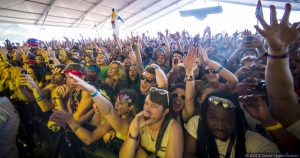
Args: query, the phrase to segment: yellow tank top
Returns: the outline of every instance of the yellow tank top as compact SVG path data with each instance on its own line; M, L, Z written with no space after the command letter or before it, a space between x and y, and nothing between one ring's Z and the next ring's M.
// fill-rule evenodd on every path
M155 153L156 151L155 147L156 141L157 140L152 140L150 133L149 128L148 126L145 126L141 135L141 146L148 151ZM166 156L166 152L168 141L169 135L171 131L170 130L172 125L174 121L174 119L171 119L164 134L163 139L162 141L160 150L157 152L157 156L161 157L159 158L164 158Z

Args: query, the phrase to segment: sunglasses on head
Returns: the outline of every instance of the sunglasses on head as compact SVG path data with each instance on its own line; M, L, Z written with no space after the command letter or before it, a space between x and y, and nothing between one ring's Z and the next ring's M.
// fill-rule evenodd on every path
M185 100L185 95L181 95L177 93L172 93L172 95L174 98L178 98L179 97L183 100Z
M215 96L212 96L207 99L212 103L212 104L216 106L220 105L225 109L234 109L235 107L235 106L230 100Z
M169 94L167 90L161 89L155 87L151 87L150 90L150 92L155 93L159 93L161 95L167 95L167 96L168 108L169 106Z
M205 69L204 72L204 74L210 74L211 73L216 74L217 72L211 69Z
M144 75L142 75L141 78L141 80L145 80L145 78L148 83L152 83L154 80L155 79L148 78Z

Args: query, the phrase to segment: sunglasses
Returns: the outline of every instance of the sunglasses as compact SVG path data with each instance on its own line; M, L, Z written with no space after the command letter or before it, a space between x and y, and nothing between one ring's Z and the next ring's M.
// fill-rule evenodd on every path
M152 83L155 79L148 78L144 75L142 75L141 78L141 80L145 80L145 78L148 83Z
M235 106L230 100L214 96L209 97L208 99L212 104L216 106L221 105L223 105L221 106L225 109L234 109L235 107Z
M185 95L181 95L177 93L172 93L172 95L174 98L178 98L179 97L183 100L185 100Z
M217 74L217 72L211 69L205 69L204 71L204 75L205 73L206 75L211 73L216 74Z
M150 92L155 93L159 93L161 95L167 95L167 96L168 108L169 106L169 94L167 90L161 89L155 87L151 87L150 90Z

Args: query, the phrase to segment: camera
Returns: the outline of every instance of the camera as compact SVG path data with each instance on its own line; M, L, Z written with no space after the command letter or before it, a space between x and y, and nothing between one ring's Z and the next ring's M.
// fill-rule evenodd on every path
M258 83L255 89L256 91L261 92L266 92L267 90L266 85L266 81L265 80L261 80L259 81L258 82Z

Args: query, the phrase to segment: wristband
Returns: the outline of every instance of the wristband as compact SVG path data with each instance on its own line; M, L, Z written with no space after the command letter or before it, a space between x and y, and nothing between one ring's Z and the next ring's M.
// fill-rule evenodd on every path
M161 68L157 65L155 65L154 69L155 67L155 71L156 70Z
M224 68L225 67L221 66L214 72L218 73L224 69Z
M92 97L93 97L97 96L99 92L98 91L97 89L91 96Z
M139 134L135 137L130 134L132 133L129 133L129 138L130 138L136 141L139 141Z
M41 95L38 97L34 99L37 101L41 101L43 98L43 96Z
M283 127L281 124L281 123L278 122L274 125L265 127L266 130L269 131L273 131L279 129Z
M268 57L274 59L284 59L289 57L289 55L290 54L286 53L279 55L272 55L268 53L267 56Z
M185 75L185 81L194 81L195 79L194 75Z

